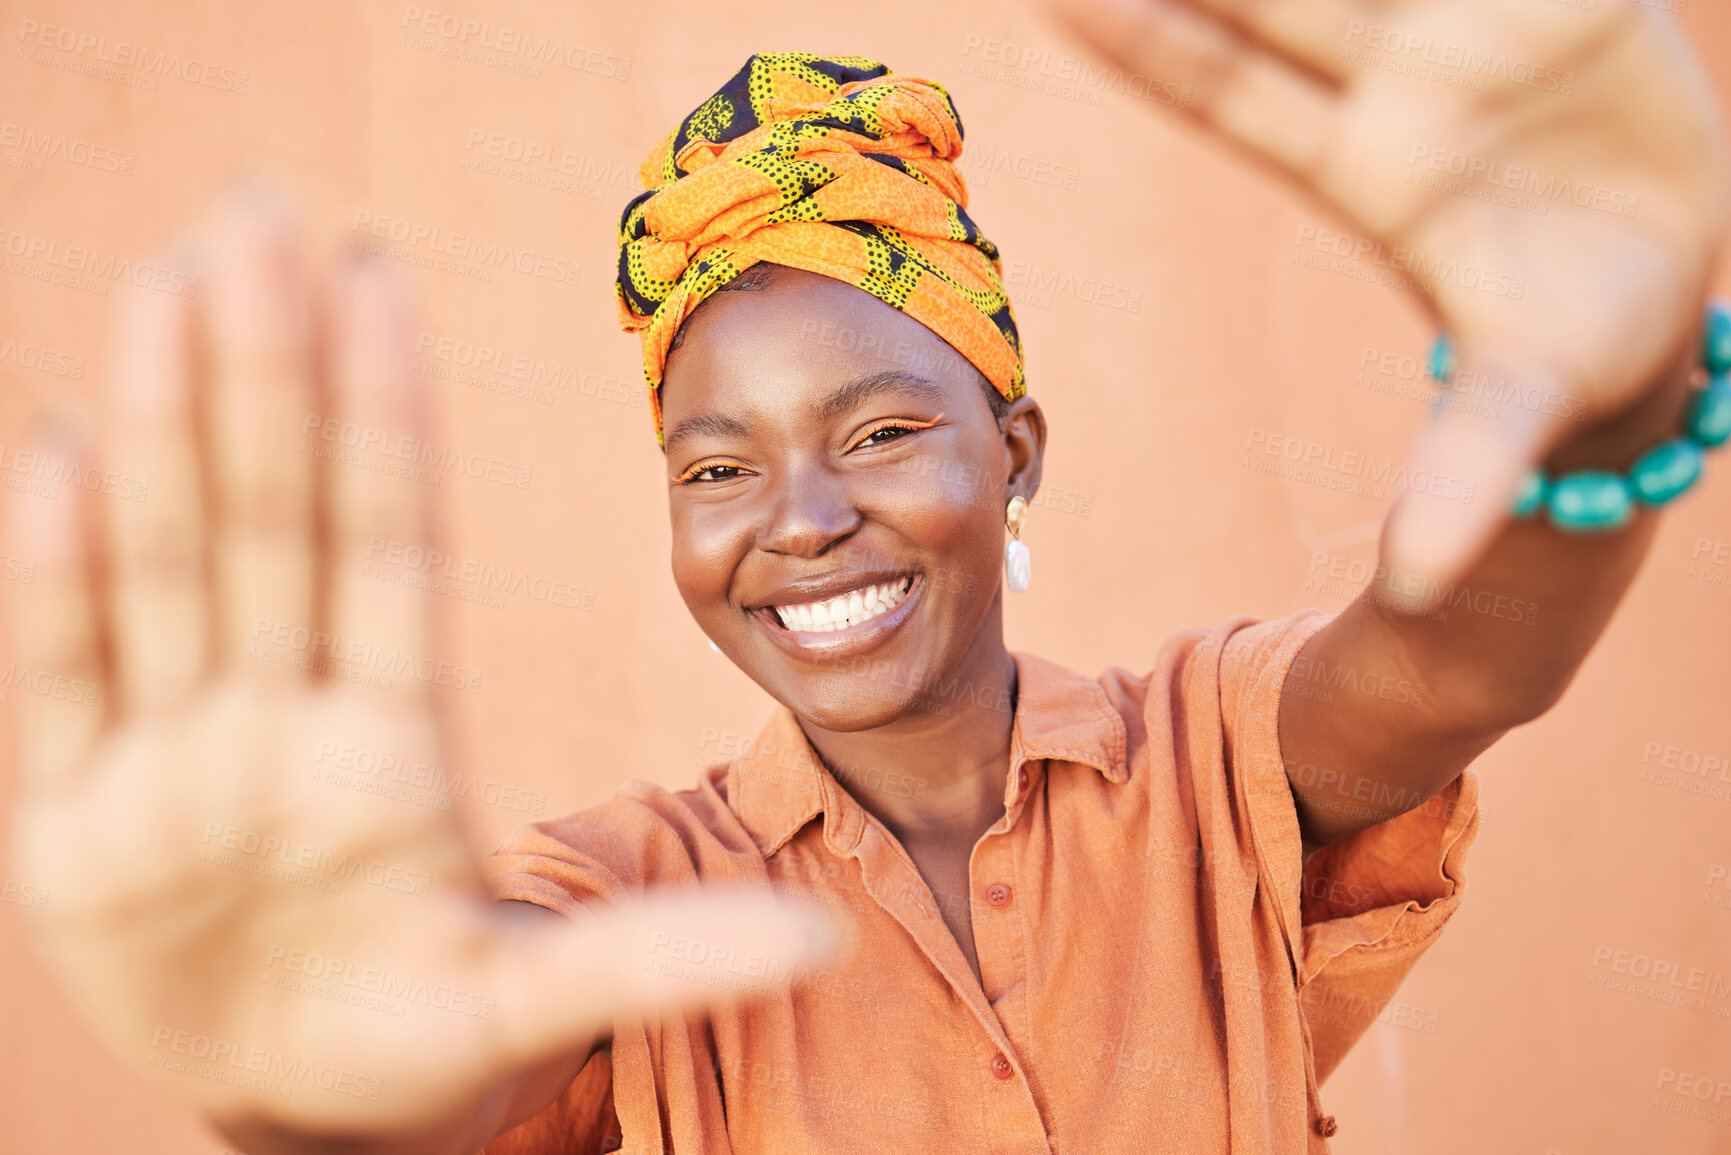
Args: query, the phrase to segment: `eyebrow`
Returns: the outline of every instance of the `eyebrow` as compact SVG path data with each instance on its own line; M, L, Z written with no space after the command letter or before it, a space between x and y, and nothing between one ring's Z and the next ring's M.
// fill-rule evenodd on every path
M920 375L900 370L886 370L857 379L840 387L816 407L817 416L824 420L831 420L852 410L871 398L883 393L898 393L937 404L945 399L945 392L940 385Z
M746 437L750 431L749 424L739 419L711 412L683 420L664 438L663 453L670 453L678 442L692 436L706 434L718 437Z
M898 393L932 403L942 402L946 397L942 386L920 375L900 370L887 370L865 376L843 384L815 406L815 412L820 420L832 420L850 411L875 396L886 393ZM747 437L751 431L751 424L738 418L718 413L708 413L681 420L664 439L664 452L670 453L678 442L702 433L718 437Z

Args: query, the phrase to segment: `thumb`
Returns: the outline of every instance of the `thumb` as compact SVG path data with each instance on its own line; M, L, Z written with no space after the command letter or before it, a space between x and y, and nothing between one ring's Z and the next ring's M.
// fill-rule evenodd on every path
M1496 383L1498 396L1512 399L1498 404L1491 415L1448 404L1451 390L1442 386L1433 403L1430 419L1409 453L1405 484L1388 520L1383 547L1389 571L1420 579L1419 609L1439 599L1443 588L1460 579L1483 554L1507 522L1521 481L1564 439L1571 423L1563 416L1521 403L1521 398L1562 396L1560 375L1550 370L1482 356L1464 362L1454 381L1481 379Z
M487 989L499 991L495 1017L509 1062L520 1065L550 1055L578 1040L610 1029L618 1016L649 1017L705 1006L716 1006L783 988L804 970L844 952L852 929L813 901L750 887L681 887L594 909L563 925L551 919L512 927L492 963Z

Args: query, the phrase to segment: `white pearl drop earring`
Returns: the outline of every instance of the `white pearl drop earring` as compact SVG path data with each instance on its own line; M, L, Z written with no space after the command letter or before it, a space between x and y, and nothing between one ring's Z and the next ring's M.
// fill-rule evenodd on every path
M1029 549L1019 538L1026 519L1028 504L1024 498L1018 495L1009 500L1006 511L1006 525L1012 537L1005 547L1005 570L1008 589L1013 593L1025 593L1031 584L1031 558Z

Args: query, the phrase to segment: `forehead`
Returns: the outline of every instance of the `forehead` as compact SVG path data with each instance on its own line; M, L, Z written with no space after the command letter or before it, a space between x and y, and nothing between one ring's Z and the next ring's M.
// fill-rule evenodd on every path
M915 319L854 285L804 270L779 267L757 289L716 292L685 323L681 344L669 354L661 388L661 402L669 430L684 415L719 406L731 406L773 394L781 405L821 397L840 384L867 374L902 372L941 384L978 388L979 371L942 338Z

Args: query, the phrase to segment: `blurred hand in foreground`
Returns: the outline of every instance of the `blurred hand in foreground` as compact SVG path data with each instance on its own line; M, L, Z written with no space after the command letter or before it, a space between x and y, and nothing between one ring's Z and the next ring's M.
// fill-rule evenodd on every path
M1438 411L1409 458L1410 469L1457 481L1450 495L1404 491L1384 541L1389 568L1448 581L1463 574L1500 528L1519 478L1581 427L1576 414L1608 419L1678 380L1693 362L1706 288L1727 222L1728 152L1714 92L1673 15L1632 0L1604 0L1590 7L1544 0L1050 0L1050 8L1111 64L1179 93L1203 124L1293 179L1352 223L1317 245L1331 257L1370 255L1410 283L1457 346L1460 368L1539 401L1500 403L1493 419L1457 407Z
M63 433L37 450L149 486L138 501L66 484L57 498L11 493L7 521L12 552L37 561L36 578L12 599L19 664L102 690L93 705L79 695L19 694L24 785L17 816L14 871L52 891L35 925L46 961L99 1036L162 1088L217 1120L319 1135L403 1131L454 1116L515 1070L606 1036L615 1015L702 1006L728 990L696 963L669 974L655 948L677 935L798 967L824 955L837 936L826 916L765 894L672 892L581 919L521 918L489 899L455 813L330 781L338 764L444 766L427 593L363 574L369 542L427 542L427 486L390 470L390 458L345 446L347 429L420 439L425 407L413 384L410 316L389 269L351 258L316 276L304 260L292 216L270 195L236 195L182 246L203 276L195 298L130 288L122 301L100 437Z

